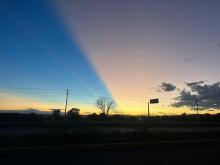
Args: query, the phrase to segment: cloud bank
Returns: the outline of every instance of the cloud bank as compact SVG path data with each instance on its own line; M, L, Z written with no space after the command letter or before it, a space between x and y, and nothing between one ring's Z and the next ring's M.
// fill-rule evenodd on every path
M183 106L192 108L196 106L196 101L198 101L199 108L200 110L211 109L220 109L220 82L218 82L211 84L205 84L204 81L200 81L196 82L186 83L186 86L189 88L180 90L179 95L179 96L174 99L178 102L172 104L173 107L183 107Z

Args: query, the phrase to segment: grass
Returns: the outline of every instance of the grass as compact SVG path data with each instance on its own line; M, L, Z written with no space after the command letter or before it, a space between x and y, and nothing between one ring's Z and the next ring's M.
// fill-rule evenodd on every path
M0 121L0 147L29 146L38 146L47 145L47 146L60 145L93 144L107 143L140 142L148 142L164 140L174 140L195 139L216 138L220 138L220 122L198 121L173 121L157 120L135 121L91 121L87 120L83 121L62 121L64 120L56 121L51 120L45 121Z

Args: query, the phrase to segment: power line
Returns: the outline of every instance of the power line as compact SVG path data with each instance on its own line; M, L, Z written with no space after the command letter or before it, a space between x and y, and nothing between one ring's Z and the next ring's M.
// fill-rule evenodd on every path
M65 94L64 91L65 90L59 89L41 88L29 88L11 87L2 87L1 86L0 91L17 90L12 92L15 92L25 94L31 94L33 95L38 94L38 95L43 93L44 94L48 94L52 95L59 94ZM116 95L112 96L108 95L107 96L113 99L115 99L119 101L124 100L144 101L148 101L147 100L148 97L133 95L124 95L120 94L122 95ZM75 96L78 98L79 95L84 96L95 96L99 97L104 95L99 94L101 95L96 94L83 90L76 90L70 89L69 91L68 89L68 94L69 94L73 95L73 92L78 95L74 95ZM165 102L195 102L195 99L185 99L167 98L161 97L160 100L170 100L168 101L162 101ZM206 98L197 99L201 102L206 101L212 99L210 100L216 101L220 101L220 97L209 97L211 98L206 97ZM104 96L106 96L105 94ZM41 96L40 98L42 98ZM1 89L2 88L4 89ZM61 92L62 91L64 92ZM119 97L120 96L122 97Z
M22 90L41 90L45 91L43 90L48 91L64 91L64 89L58 89L42 88L28 88L12 87L0 87L0 89L1 91L1 88L6 89ZM74 93L76 92L94 95L106 96L112 95L110 93L107 95L106 95L107 93L103 91L104 92L96 92L97 94L92 93L94 92L83 90L73 89L69 89L69 93L71 93L71 91L74 91ZM145 98L150 98L148 97L147 97L139 95L134 95L120 94L114 93L114 96L121 96L130 97Z

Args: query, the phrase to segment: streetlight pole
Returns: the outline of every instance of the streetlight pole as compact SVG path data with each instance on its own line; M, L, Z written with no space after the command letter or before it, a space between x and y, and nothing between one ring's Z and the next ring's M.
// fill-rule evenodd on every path
M148 101L148 117L150 117L150 103Z

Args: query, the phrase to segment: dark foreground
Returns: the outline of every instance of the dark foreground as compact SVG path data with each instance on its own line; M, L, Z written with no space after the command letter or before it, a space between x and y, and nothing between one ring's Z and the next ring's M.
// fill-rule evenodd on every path
M96 164L94 165L101 164L110 164L108 165L117 164L147 164L158 165L156 164L165 165L163 164L188 165L192 164L205 165L220 164L220 140L210 140L198 140L178 141L142 143L131 143L109 144L82 145L76 146L31 147L27 148L22 148L0 149L0 164L67 164Z

